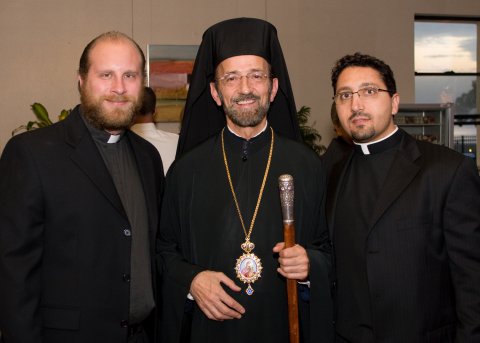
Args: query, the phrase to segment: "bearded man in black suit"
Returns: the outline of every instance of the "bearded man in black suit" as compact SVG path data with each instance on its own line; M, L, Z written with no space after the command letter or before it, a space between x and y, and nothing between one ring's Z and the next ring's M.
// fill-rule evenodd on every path
M357 54L344 56L337 62L332 72L332 83L337 112L343 128L353 138L354 146L329 167L326 211L335 253L336 279L335 299L336 309L336 338L338 342L396 342L401 343L440 342L480 342L480 180L474 161L445 147L415 140L394 124L393 117L397 112L400 101L391 67L373 56Z
M78 82L82 102L65 120L48 127L21 134L12 138L5 148L0 161L0 328L5 343L102 342L148 342L152 337L155 324L155 258L154 249L159 219L159 212L164 180L161 160L157 151L152 145L127 129L141 104L144 85L145 56L139 47L129 36L116 32L108 32L97 37L87 45L80 59Z

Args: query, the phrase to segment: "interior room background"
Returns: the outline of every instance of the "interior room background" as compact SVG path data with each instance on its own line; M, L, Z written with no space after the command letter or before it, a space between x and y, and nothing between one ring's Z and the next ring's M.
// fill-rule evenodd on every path
M34 118L29 106L35 102L43 103L54 119L61 110L71 108L79 102L76 78L79 58L84 47L92 38L105 31L118 30L132 36L146 52L147 44L165 44L196 45L200 43L202 34L210 25L225 19L242 16L262 18L274 24L277 28L289 70L297 107L306 106L311 108L310 122L322 135L322 144L327 145L333 136L330 114L332 95L330 72L335 61L343 55L358 51L376 56L386 61L394 70L402 103L415 103L414 46L414 15L480 16L480 0L412 0L392 1L370 0L365 1L349 0L242 0L87 0L77 1L45 0L0 0L0 72L2 83L0 94L0 153L10 137L12 130ZM160 124L167 131L178 132L178 123Z

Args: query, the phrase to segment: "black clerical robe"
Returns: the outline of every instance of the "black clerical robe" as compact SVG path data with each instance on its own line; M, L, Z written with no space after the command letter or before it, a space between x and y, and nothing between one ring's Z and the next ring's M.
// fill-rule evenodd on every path
M402 136L402 132L398 131L387 140L374 144L376 151L370 145L370 153L365 155L359 145L355 145L354 152L344 178L342 188L338 196L338 202L341 206L341 210L336 212L335 223L335 235L333 240L335 248L336 284L336 304L337 308L336 331L349 341L356 342L374 342L373 329L367 271L365 264L367 257L365 243L368 239L368 229L375 203L387 176Z
M351 152L334 164L329 175L326 209L329 227L334 242L336 274L338 278L336 293L337 333L348 341L353 342L466 343L480 341L480 248L480 180L474 161L445 147L416 140L399 128L396 134L381 142L368 144L368 152L376 154L372 149L382 147L400 137L400 142L395 144L395 154L388 170L377 177L385 177L378 189L374 190L377 194L370 213L367 226L357 228L367 233L363 242L363 258L352 264L351 256L358 250L359 239L345 235L352 228L338 227L338 218L349 216L349 223L360 222L352 218L367 213L368 208L361 207L359 198L347 200L354 205L342 201L342 192L353 172L355 153ZM352 268L363 269L366 280L357 279L357 283L352 285ZM367 312L362 307L367 301L369 318L364 322ZM380 149L377 153L387 154L391 151ZM358 301L350 301L356 297L363 297ZM345 212L354 206L356 211ZM364 169L361 173L366 175L370 172ZM357 190L366 192L363 187Z
M263 269L260 279L253 284L254 294L250 296L245 293L246 285L236 278L235 266L237 258L243 253L240 247L245 238L229 186L222 153L220 136L213 137L176 162L168 176L161 227L161 252L164 262L163 297L162 314L163 336L167 342L178 342L184 310L191 282L196 274L204 270L221 271L243 288L239 293L225 290L246 308L246 312L240 320L215 321L208 319L194 303L191 342L242 342L247 341L288 342L288 317L285 279L277 273L278 257L271 251L275 244L283 240L283 229L278 187L278 177L283 174L292 174L295 184L295 219L297 243L306 248L310 259L310 306L303 300L299 301L302 313L309 313L316 325L310 326L304 321L301 326L314 342L330 341L332 333L331 306L329 273L330 269L330 243L326 229L323 203L325 186L325 178L321 162L315 153L302 144L282 137L275 134L272 161L262 200L251 236L251 241L255 243L254 253L261 259ZM245 224L248 230L257 200L269 153L271 135L269 127L264 133L247 143L242 139L225 130L225 147L233 183Z

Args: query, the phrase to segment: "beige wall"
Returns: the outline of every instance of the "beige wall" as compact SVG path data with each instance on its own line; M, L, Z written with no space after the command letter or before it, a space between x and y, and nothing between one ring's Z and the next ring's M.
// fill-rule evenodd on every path
M164 44L199 44L203 31L214 22L233 17L248 16L266 19L276 25L287 61L298 107L305 105L312 107L312 121L323 136L322 142L327 146L333 134L329 117L331 98L330 71L335 60L347 53L359 51L377 56L391 65L395 73L402 102L414 102L413 53L413 23L415 14L480 15L480 0L404 0L400 1L316 0L243 0L101 0L66 1L62 0L0 0L0 39L1 53L0 74L2 81L0 96L0 152L6 143L13 129L34 118L28 106L34 102L42 102L52 114L56 115L61 109L73 107L78 101L76 85L76 71L79 57L84 46L97 34L110 30L119 30L132 36L144 48L147 43ZM168 125L166 129L175 131L178 125Z

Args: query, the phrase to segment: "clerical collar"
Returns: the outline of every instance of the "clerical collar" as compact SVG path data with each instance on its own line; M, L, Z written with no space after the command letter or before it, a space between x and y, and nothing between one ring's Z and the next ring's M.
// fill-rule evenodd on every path
M101 130L97 128L90 124L90 122L82 115L81 117L86 125L92 136L94 140L99 141L97 142L112 144L116 143L121 140L124 135L125 131L122 131L120 134L116 135L111 134L103 130Z
M268 123L266 123L264 128L256 135L248 140L247 140L240 136L227 126L227 129L224 134L225 143L228 148L233 150L234 154L233 156L238 156L237 153L241 153L241 158L243 161L247 161L249 156L253 153L258 151L268 143L271 136L270 131L271 130L267 130L268 126Z
M397 125L393 132L387 136L383 138L373 142L365 143L360 143L354 142L354 147L356 152L365 155L375 154L380 153L389 149L395 146L401 141L402 135L400 129L399 131Z
M258 136L264 132L267 128L268 127L268 123L266 120L264 128L258 133L253 137L250 139L252 139ZM245 139L238 134L231 128L230 128L227 123L227 125L226 125L228 130L236 136L242 139Z

